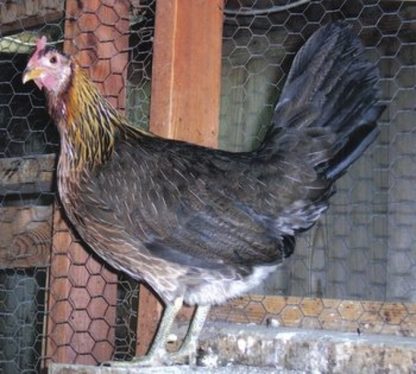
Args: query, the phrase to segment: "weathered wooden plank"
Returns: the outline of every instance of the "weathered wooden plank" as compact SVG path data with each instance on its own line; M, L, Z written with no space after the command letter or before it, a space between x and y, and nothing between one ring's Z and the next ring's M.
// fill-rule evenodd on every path
M222 0L209 1L201 0L165 0L162 6L157 6L156 13L151 104L150 131L164 137L178 139L213 147L217 145L219 125L222 29ZM146 352L157 329L157 322L161 309L161 303L142 285L140 291L138 331L137 332L138 340L136 353L140 355Z
M67 1L64 50L69 54L75 56L79 64L88 71L89 75L100 89L101 93L119 110L125 110L126 94L126 84L128 57L129 39L129 0L123 0L109 3L97 0L80 2L73 0Z
M142 356L146 354L151 343L158 326L163 307L157 298L149 288L142 284L139 290L138 316L137 331L137 336L136 355Z
M47 346L47 357L49 361L66 363L95 364L112 359L115 346L115 328L117 293L117 275L111 271L76 240L63 218L60 210L56 209L55 218L50 276L51 280L49 304ZM66 0L65 40L64 50L75 57L80 64L84 67L106 97L119 109L124 110L125 100L125 79L128 60L129 2L125 0L114 2L109 5L101 0L87 1Z
M19 30L26 29L43 24L46 22L53 22L62 18L64 14L64 1L58 0L25 0L23 1L10 1L0 2L0 33L3 34L11 33Z
M215 147L217 143L219 124L222 32L223 18L222 11L223 1L219 0L210 1L200 0L166 0L156 10L153 68L152 79L151 110L151 131L163 137L185 140L208 146Z
M45 155L40 155L20 157L0 159L0 195L25 194L47 192L51 192L53 189L53 179L56 161L56 154L47 154Z
M352 332L362 334L387 334L416 337L416 304L409 302L397 302L362 300L349 300L305 297L258 295L249 295L232 300L226 304L213 307L210 312L209 320L221 322L278 326L283 327L340 331ZM181 311L180 324L187 324L193 312L188 308Z
M0 231L1 235L0 246L0 268L49 267L52 227L51 229L52 206L34 206L32 207L6 207L0 208Z
M356 332L364 334L369 333L391 334L416 337L416 304L412 303L389 302L360 300L323 299L317 298L252 295L236 299L224 305L218 306L212 309L210 315L210 321L224 321L235 323L271 324L277 326ZM182 318L189 318L189 313Z
M56 206L54 215L51 262L50 269L50 283L48 299L48 315L46 349L46 357L47 363L52 362L89 364L93 365L111 359L114 349L115 331L117 279L113 272L109 270L92 256L92 253L86 250L69 229L61 210Z

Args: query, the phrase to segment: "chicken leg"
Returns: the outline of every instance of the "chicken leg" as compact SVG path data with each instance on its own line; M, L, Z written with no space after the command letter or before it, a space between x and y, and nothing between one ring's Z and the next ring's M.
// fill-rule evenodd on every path
M144 356L136 357L130 362L118 362L114 361L109 363L112 366L151 366L166 365L182 363L188 359L191 365L196 365L196 354L198 337L203 327L210 308L210 305L197 306L184 340L181 346L177 352L170 353L166 351L167 338L171 331L172 326L176 316L183 305L183 298L176 298L173 304L168 304L165 309L155 337L148 353Z

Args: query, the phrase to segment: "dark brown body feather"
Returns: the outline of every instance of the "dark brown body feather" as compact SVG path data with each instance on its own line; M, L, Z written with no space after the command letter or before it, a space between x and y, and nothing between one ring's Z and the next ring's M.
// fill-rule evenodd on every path
M377 136L376 121L382 110L376 103L376 75L374 67L360 56L361 45L345 26L337 24L326 27L313 36L298 54L275 112L273 123L260 149L246 153L231 153L158 138L133 129L124 118L106 103L75 64L65 91L49 98L51 111L60 129L62 144L58 173L59 191L67 215L81 236L106 262L136 278L146 280L167 303L181 295L187 303L207 304L218 303L249 290L260 282L293 251L295 234L311 227L327 207L334 182Z
M186 292L192 292L209 278L237 280L250 275L254 267L260 265L272 266L281 262L293 249L290 238L295 231L308 228L326 206L321 200L328 186L326 181L317 182L314 171L292 166L289 174L286 170L295 154L277 155L267 160L253 154L233 154L196 147L184 143L167 141L152 137L140 136L116 142L113 155L104 165L91 169L82 169L78 175L69 175L65 183L62 178L68 171L60 167L60 194L67 213L81 235L107 262L137 278L145 278L163 298L170 301L181 293L185 293L185 299L192 303L193 297L186 297ZM228 296L217 294L216 302L224 301ZM315 201L313 212L306 213L311 202ZM70 184L69 180L75 181L67 191L61 186ZM276 175L281 175L279 183L275 181ZM274 189L265 188L274 183Z

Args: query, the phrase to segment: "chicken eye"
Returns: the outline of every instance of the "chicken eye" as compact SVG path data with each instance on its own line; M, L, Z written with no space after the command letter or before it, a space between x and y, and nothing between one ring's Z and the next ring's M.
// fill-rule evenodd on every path
M50 63L54 64L58 61L57 60L56 56L52 56L50 59Z

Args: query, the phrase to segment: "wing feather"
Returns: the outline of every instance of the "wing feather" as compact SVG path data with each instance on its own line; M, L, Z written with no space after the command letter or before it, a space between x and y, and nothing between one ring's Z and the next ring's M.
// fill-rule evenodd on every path
M156 139L148 139L146 144L135 146L130 142L121 142L112 159L102 168L96 171L87 184L94 187L82 194L84 205L88 206L88 214L95 215L100 222L123 227L126 235L133 241L137 240L151 255L177 263L192 266L215 268L228 264L252 266L258 264L277 263L293 251L295 233L311 226L326 206L310 209L310 195L314 192L316 176L314 170L301 170L302 163L290 162L290 172L288 172L288 159L283 157L266 161L256 159L253 154L236 154L213 150L178 142L160 142Z

